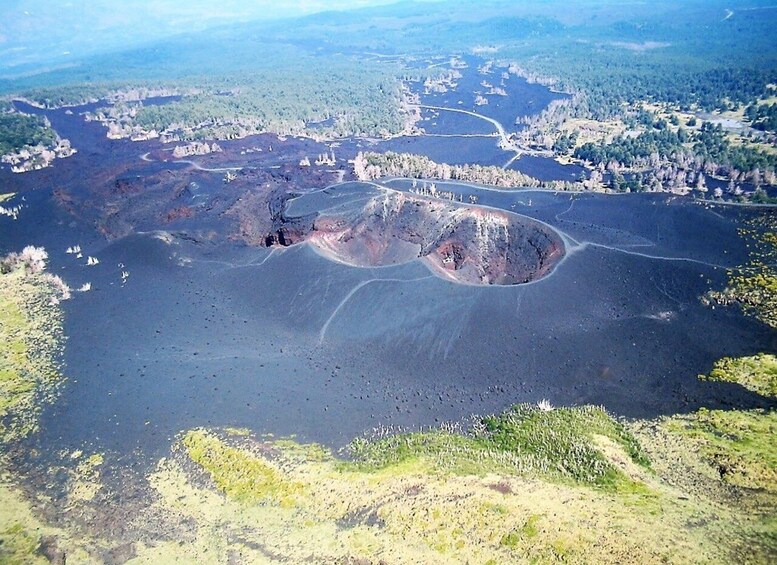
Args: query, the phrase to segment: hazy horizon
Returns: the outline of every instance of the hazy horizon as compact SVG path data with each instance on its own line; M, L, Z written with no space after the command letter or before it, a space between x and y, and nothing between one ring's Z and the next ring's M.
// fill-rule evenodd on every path
M76 65L91 57L113 52L125 51L153 44L168 38L234 24L303 17L330 11L353 11L361 9L397 5L397 15L403 12L399 5L428 4L449 4L443 8L429 9L429 14L466 21L479 20L490 17L551 18L565 25L602 25L624 17L626 12L609 8L623 5L613 0L577 0L571 3L550 0L515 3L498 0L475 2L443 0L296 0L280 3L267 0L244 2L237 0L193 0L185 4L174 0L128 0L117 4L108 0L72 0L63 2L54 0L21 0L0 5L0 78L11 80ZM722 18L726 17L724 9L749 10L771 8L767 0L751 0L724 2L718 1L708 3L717 6ZM629 3L631 17L650 18L661 12L680 8L669 4ZM706 4L700 0L686 0L680 7L701 6L706 9ZM393 8L388 8L382 15L391 15Z
M193 0L184 4L174 0L163 0L152 2L145 0L130 0L118 3L107 0L59 2L55 0L24 0L0 7L0 69L9 73L26 73L43 71L51 65L62 66L83 57L127 49L183 33L202 31L216 26L241 22L300 17L327 11L347 11L396 3L397 0L297 0L280 3L269 0L242 1L238 0Z

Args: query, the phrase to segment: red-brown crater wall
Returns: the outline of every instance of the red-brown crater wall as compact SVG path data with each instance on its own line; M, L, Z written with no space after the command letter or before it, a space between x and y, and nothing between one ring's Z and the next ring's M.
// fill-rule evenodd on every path
M435 273L460 283L490 285L509 285L530 282L546 275L564 255L563 241L557 233L543 224L518 215L474 206L461 205L388 190L377 193L365 203L336 214L320 214L305 228L290 224L279 228L274 241L307 241L333 260L356 266L382 266L408 262L419 258L427 262Z

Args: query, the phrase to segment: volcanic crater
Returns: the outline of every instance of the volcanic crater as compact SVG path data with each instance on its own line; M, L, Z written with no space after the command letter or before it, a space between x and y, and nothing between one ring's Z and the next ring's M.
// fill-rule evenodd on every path
M445 201L370 185L351 183L293 198L277 218L274 231L268 238L268 245L289 245L305 241L329 259L356 267L377 267L401 264L420 259L437 275L459 283L477 285L514 285L534 281L549 273L564 255L564 245L560 236L548 226L534 220L505 211Z

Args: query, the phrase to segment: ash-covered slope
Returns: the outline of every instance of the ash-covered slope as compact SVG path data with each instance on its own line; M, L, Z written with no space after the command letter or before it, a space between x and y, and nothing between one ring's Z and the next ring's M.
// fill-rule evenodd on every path
M283 214L276 219L276 228L267 243L286 245L307 241L328 257L339 262L361 267L390 265L408 262L419 258L427 262L435 273L460 283L486 285L508 285L530 282L548 273L564 254L563 242L557 233L539 222L508 212L448 202L363 184L354 183L299 197L290 202Z

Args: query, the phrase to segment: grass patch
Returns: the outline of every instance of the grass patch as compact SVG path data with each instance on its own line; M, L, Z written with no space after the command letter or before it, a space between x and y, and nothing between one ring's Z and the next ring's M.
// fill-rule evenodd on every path
M541 478L536 472L518 473L513 460L479 450L491 459L476 461L464 447L497 431L465 436L450 432L406 434L380 440L410 439L410 449L421 444L426 451L419 456L387 444L390 462L378 467L361 461L340 461L325 450L299 445L290 440L272 441L195 429L182 437L183 447L172 460L163 460L149 480L158 493L160 509L177 514L187 533L170 532L172 537L195 533L190 544L161 547L160 552L172 551L181 561L214 562L214 547L221 557L237 550L246 562L267 560L268 553L287 561L344 562L453 563L580 561L603 562L686 562L694 556L706 559L722 553L718 544L709 542L707 529L685 527L691 514L708 521L715 514L704 508L679 509L675 492L666 495L649 472L650 494L602 488L582 488L578 481ZM585 434L604 437L630 461L625 448L634 442L600 409L563 409L558 418L530 407L520 407L496 418L506 427L510 417L520 419L525 433L542 435L534 426L561 424L574 428L585 425L593 429ZM267 503L265 484L293 485L294 507ZM228 484L244 482L260 483L259 494L248 497L230 496ZM199 467L213 476L215 487L198 483ZM429 457L440 449L460 449L455 456ZM151 547L138 562L152 562L156 552ZM480 473L495 461L504 469ZM260 541L261 547L243 544L240 540ZM464 472L468 467L479 471L475 474ZM374 453L376 442L368 442Z
M647 461L631 435L599 407L544 409L522 404L498 416L482 418L475 432L468 435L442 430L385 437L375 441L357 440L353 449L361 455L350 461L339 460L319 445L301 445L289 439L268 440L198 429L183 434L181 453L209 475L218 491L227 495L219 501L214 491L191 484L197 475L188 462L164 461L151 481L170 508L194 519L205 532L218 523L219 539L244 538L249 530L267 548L292 560L314 556L322 561L386 559L399 562L484 562L493 557L499 562L539 558L548 552L558 556L583 555L600 536L589 533L608 529L580 523L620 520L620 514L653 520L651 510L641 503L649 489L580 489L580 484L610 487L633 482L598 451L596 439L603 437L629 461L647 466ZM586 472L564 460L584 453L593 458L597 471ZM563 523L576 533L559 537L557 525ZM638 555L640 551L631 543L625 554ZM546 517L565 515L562 520ZM592 456L582 445L590 445ZM603 547L613 548L611 539ZM195 553L188 558L205 557Z
M43 555L41 550L46 541L56 540L56 544L67 557L67 562L88 564L102 562L91 556L87 549L92 549L92 542L82 534L72 535L63 529L54 527L42 521L20 490L11 484L4 469L0 473L0 565L35 564L47 565L51 562Z
M537 525L541 517L539 514L532 514L520 528L511 531L502 536L500 543L503 546L511 548L515 548L525 541L537 537L539 531Z
M186 432L182 442L190 458L208 473L218 489L227 496L240 502L251 504L262 502L277 503L283 506L294 506L294 496L300 491L300 486L284 479L281 473L267 462L246 450L230 446L212 433L199 429Z
M76 467L70 473L70 481L68 491L68 498L71 506L81 503L93 501L102 487L100 467L104 464L104 456L98 452L88 457L81 460Z
M777 413L773 410L735 410L727 411L702 409L693 414L673 416L666 422L667 429L692 442L698 450L701 459L718 473L722 481L733 486L764 491L772 495L777 494L777 452L774 448L774 438L777 431ZM750 220L746 229L741 229L740 233L750 250L748 264L729 273L729 285L721 292L709 292L705 301L726 304L736 303L741 306L745 314L753 316L771 328L777 328L777 219L771 211ZM733 382L763 396L777 398L777 355L761 353L754 356L739 358L724 358L717 362L708 376L700 375L703 380ZM772 527L772 546L777 545L774 541L776 536Z
M440 430L418 433L400 434L375 440L356 439L350 447L355 467L360 470L383 469L390 466L412 462L424 462L435 469L451 471L460 474L484 474L497 471L525 474L589 485L612 488L631 487L634 483L603 454L594 441L595 436L603 436L619 445L637 465L647 468L650 464L632 435L601 408L589 406L543 410L533 405L521 404L501 414L482 418L469 436Z
M0 564L6 565L36 562L45 563L45 561L41 556L37 556L36 553L40 544L39 538L27 530L22 524L17 522L0 532Z
M246 428L228 427L224 427L223 431L232 436L240 436L245 437L250 435L250 430Z
M285 458L297 461L323 461L332 460L332 455L328 450L317 444L301 444L291 439L281 439L273 440L273 446L282 450Z
M762 489L772 493L777 493L777 452L774 448L774 439L777 435L777 412L760 410L734 410L730 411L702 409L695 413L687 415L678 415L669 419L666 424L669 431L680 435L689 440L697 448L701 458L719 474L722 481L735 486L750 489Z
M538 531L537 524L540 520L541 516L537 514L532 514L528 519L521 529L521 534L527 538L533 538L538 535Z
M693 489L666 472L667 467L681 477L702 467L706 474L692 476L688 481L721 484L709 463L702 466L694 452L714 455L733 443L735 457L728 453L732 482L738 474L751 480L760 457L759 488L774 463L766 452L773 429L737 413L707 412L650 423L660 437L670 437L683 453L695 457L692 469L684 459L650 446L651 464L633 434L644 440L644 430L633 422L624 426L596 407L556 408L520 404L502 414L479 419L467 434L450 429L355 440L352 460L340 460L320 446L301 445L290 439L274 440L199 429L185 433L173 459L163 460L149 482L158 491L161 510L174 513L185 529L170 536L192 535L192 543L164 546L160 550L184 561L211 562L237 551L246 562L266 560L272 554L287 561L432 563L593 562L609 563L676 562L728 563L737 556L748 562L763 562L775 544L775 522L770 516ZM769 508L770 494L761 490L760 508ZM153 562L156 553L150 548L138 562ZM199 481L203 469L216 485ZM670 433L666 428L669 420L678 428ZM245 542L261 540L260 548Z
M737 383L750 390L764 396L777 398L777 355L761 353L754 356L738 358L724 358L716 362L713 369L709 375L700 375L699 378L703 380Z
M24 437L36 429L41 403L51 400L61 379L56 360L63 340L61 311L53 299L55 292L46 274L32 271L21 264L7 272L0 272L0 439L6 442Z

